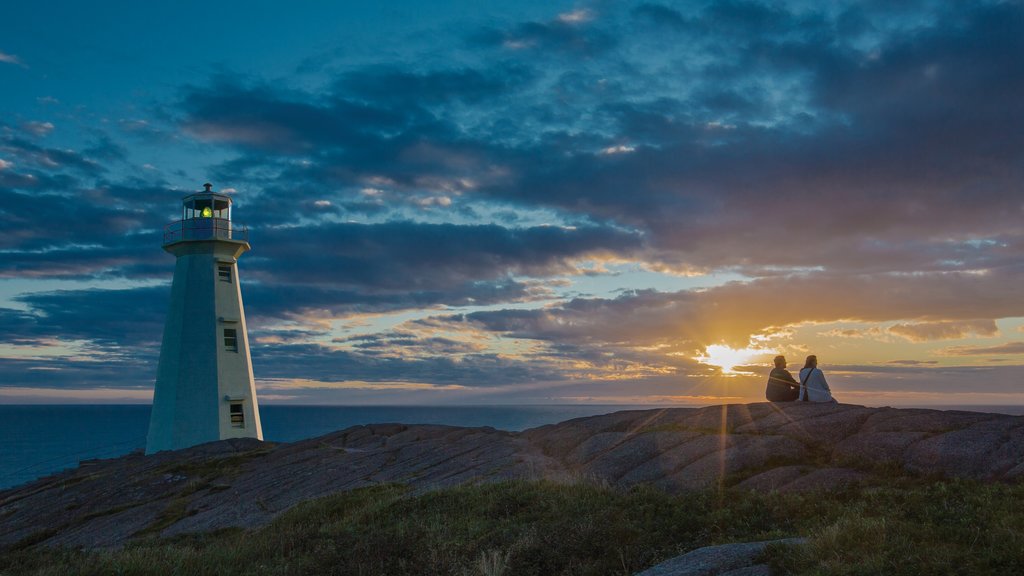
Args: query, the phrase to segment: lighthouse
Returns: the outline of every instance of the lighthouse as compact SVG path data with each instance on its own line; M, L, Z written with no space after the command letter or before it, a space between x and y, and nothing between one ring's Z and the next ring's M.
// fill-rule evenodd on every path
M232 197L213 192L211 184L204 184L205 190L183 198L181 219L168 225L164 230L163 249L176 257L170 302L164 329L146 448L146 453L178 449L216 440L243 437L263 439L254 381L237 262L239 257L250 249L247 229L232 223Z

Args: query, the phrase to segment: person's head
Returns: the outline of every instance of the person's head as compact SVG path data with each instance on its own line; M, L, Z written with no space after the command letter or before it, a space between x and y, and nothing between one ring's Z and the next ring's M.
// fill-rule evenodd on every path
M782 369L786 368L787 364L785 357L781 355L779 355L774 358L774 364L776 368Z
M818 363L816 355L807 356L804 368L816 368Z

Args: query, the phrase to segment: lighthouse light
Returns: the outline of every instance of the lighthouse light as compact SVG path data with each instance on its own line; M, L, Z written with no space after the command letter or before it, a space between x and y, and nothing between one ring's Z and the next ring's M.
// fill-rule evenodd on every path
M202 217L207 218L212 217L213 213L212 209L208 206L203 208L201 213Z

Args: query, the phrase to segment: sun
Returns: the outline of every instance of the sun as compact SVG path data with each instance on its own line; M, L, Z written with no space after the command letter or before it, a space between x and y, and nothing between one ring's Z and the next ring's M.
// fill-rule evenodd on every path
M740 373L734 370L735 367L745 365L758 356L764 354L764 350L749 348L736 349L723 345L716 344L707 346L704 355L696 358L700 362L709 365L720 367L723 375L736 375Z

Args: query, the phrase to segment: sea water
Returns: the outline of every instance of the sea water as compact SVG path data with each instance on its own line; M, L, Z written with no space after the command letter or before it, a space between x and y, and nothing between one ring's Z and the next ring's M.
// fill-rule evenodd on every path
M81 460L116 457L144 448L150 410L150 405L0 405L0 489L12 487L67 468L76 467ZM630 409L649 409L653 406L591 405L504 406L305 406L263 405L261 410L264 438L269 441L289 442L318 436L360 424L393 422L409 424L442 424L473 427L486 426L512 431L517 431L570 419ZM1020 415L1024 414L1024 406L930 406L937 409L957 409Z

